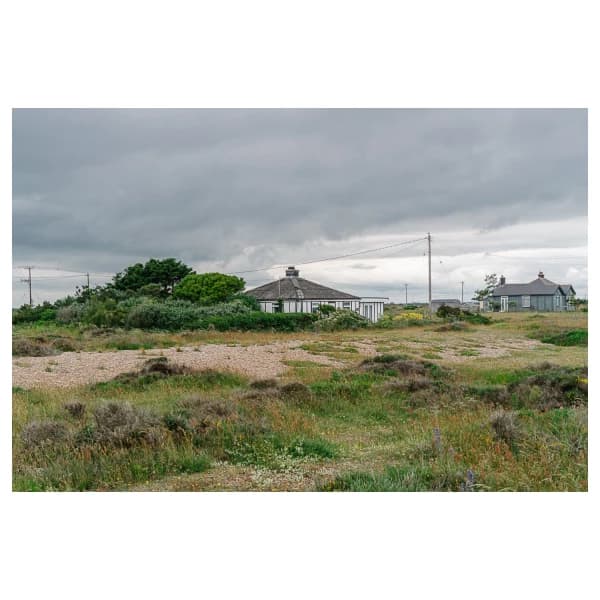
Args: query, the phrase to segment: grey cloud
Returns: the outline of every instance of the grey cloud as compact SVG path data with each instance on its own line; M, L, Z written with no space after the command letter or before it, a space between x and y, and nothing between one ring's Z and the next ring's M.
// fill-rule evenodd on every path
M15 262L45 262L79 270L115 271L132 262L154 256L177 256L188 262L243 270L291 260L297 262L315 257L322 243L370 235L403 234L416 231L448 231L464 228L492 231L516 224L587 215L587 113L583 110L349 110L270 109L256 110L64 110L26 109L13 112L13 251ZM506 246L521 247L528 240L506 240Z

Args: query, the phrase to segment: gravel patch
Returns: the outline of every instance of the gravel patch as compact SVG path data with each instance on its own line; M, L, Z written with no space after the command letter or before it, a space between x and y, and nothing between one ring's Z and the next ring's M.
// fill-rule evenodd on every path
M210 344L177 348L147 350L143 355L139 350L126 350L110 352L67 352L51 357L28 357L26 362L17 358L13 359L13 385L28 389L39 387L72 387L109 380L122 373L138 369L147 359L158 356L165 356L172 362L196 369L210 369L230 371L242 374L252 378L269 378L281 375L289 368L282 361L309 361L337 367L343 366L341 362L325 356L312 354L299 348L303 341L288 341L262 345L236 346L221 344Z

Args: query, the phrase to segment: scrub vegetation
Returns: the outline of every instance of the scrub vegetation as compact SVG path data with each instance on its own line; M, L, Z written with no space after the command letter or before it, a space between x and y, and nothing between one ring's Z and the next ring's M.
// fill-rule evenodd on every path
M333 491L580 491L587 490L587 346L545 343L544 337L571 331L588 331L585 312L537 315L493 314L489 323L410 318L419 324L412 326L399 319L400 326L315 332L241 332L223 331L156 332L48 324L16 325L14 342L23 356L47 355L53 362L61 351L128 348L197 347L206 344L265 344L278 340L301 340L307 353L335 358L339 366L332 367L307 360L288 361L284 376L254 380L234 372L189 368L160 356L144 361L138 369L101 382L73 387L13 387L13 489L20 491L67 490L310 490ZM451 329L453 322L467 326Z

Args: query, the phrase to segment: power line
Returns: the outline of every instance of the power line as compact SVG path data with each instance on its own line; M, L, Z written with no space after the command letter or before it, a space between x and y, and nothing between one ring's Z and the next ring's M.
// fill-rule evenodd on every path
M324 258L301 262L300 263L296 262L295 265L300 266L341 259L359 255L383 250L408 245L413 245L428 238L419 238L402 242L385 246L337 256ZM282 264L277 264L262 268L228 273L234 275L257 272L270 270L276 268L280 268L286 265Z

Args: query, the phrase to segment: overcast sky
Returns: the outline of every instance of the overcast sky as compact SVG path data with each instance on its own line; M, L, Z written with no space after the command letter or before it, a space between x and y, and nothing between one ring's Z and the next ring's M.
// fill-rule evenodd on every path
M489 272L503 273L511 283L533 280L540 269L553 281L572 284L581 298L587 294L587 114L585 110L502 110L317 109L63 110L27 109L13 112L13 305L20 305L28 299L21 265L33 264L34 303L63 296L85 280L70 271L91 272L92 285L107 281L106 275L148 258L178 257L199 271L237 272L346 254L424 237L430 230L433 242L433 298L460 297L462 280L467 300ZM412 245L299 267L301 276L359 295L389 296L392 301L404 301L407 283L409 301L426 301L427 274L426 245L423 240ZM243 275L251 288L283 275L283 267Z

